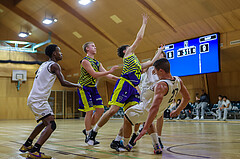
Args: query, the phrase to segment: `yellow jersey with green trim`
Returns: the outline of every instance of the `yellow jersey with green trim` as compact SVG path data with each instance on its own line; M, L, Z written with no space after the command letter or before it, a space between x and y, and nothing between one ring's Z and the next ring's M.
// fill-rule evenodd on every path
M96 78L93 78L85 69L81 64L80 71L80 76L78 82L78 84L79 82L81 86L95 86L96 84ZM91 64L92 68L93 66L94 71L99 72L100 62L95 59L90 58L92 57L87 56L82 59L84 60L88 60Z
M123 58L123 70L121 76L122 77L128 80L135 86L139 85L141 77L141 73L142 69L141 64L135 54L133 54L126 58Z

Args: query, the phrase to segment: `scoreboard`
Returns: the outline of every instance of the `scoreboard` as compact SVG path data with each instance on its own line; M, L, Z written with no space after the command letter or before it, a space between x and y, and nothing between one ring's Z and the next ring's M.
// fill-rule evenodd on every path
M171 67L171 74L175 76L183 76L201 74L215 72L219 72L220 70L220 60L219 56L220 46L220 42L219 33L215 33L213 34L207 35L200 37L187 40L171 44L166 45L165 48L164 52L166 53L166 56L170 63Z

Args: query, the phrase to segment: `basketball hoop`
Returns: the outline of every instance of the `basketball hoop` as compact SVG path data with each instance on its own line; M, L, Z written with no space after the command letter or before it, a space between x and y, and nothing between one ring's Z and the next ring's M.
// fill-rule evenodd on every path
M27 71L25 70L12 70L12 81L18 82L17 83L17 87L16 85L17 88L17 90L18 92L23 81L27 81Z

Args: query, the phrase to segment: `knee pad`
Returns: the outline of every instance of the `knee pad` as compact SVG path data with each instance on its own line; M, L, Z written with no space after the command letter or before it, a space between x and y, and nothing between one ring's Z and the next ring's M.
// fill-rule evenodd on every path
M53 129L53 132L56 128L56 124L55 121L50 121L52 131Z

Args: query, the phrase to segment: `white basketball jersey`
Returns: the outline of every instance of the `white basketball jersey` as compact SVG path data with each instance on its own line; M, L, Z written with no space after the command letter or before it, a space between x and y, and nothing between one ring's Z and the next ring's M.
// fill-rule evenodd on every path
M140 97L142 101L142 95L144 95L147 90L154 84L158 81L159 81L159 79L157 75L158 74L153 74L154 66L150 66L152 67L149 67L147 71L141 75L141 82L139 86L140 86L140 87L141 92Z
M37 72L35 77L32 89L28 97L28 103L32 102L47 101L50 95L51 91L51 89L55 81L56 77L56 75L52 73L51 74L51 69L50 69L52 64L56 64L55 63L54 61L47 61L43 63L42 63Z
M174 80L160 80L155 84L153 85L142 94L143 109L146 109L148 112L152 104L154 96L154 91L153 89L156 84L160 82L165 82L168 86L168 90L167 94L163 97L162 101L159 107L159 112L158 110L157 118L161 117L166 108L171 104L173 100L179 92L181 88L180 79L179 77L175 76L174 75Z

